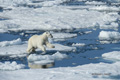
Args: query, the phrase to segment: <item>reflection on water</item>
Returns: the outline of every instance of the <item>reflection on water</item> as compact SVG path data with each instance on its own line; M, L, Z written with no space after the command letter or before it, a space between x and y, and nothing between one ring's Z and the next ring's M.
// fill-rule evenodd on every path
M28 62L28 67L32 69L37 69L44 68L48 68L53 67L55 63L53 62L44 63L44 64L32 62Z

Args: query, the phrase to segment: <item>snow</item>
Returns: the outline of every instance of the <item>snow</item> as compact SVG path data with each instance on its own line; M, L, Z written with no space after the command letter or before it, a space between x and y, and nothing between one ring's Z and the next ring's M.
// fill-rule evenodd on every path
M18 4L25 4L31 1L29 0L0 0L0 5L4 7L12 6L16 6Z
M28 56L28 61L31 61L29 62L34 61L48 61L46 62L52 61L59 60L69 57L65 54L63 54L59 52L54 53L56 54L50 55L42 55L32 54Z
M7 61L3 63L1 61L0 64L0 70L16 70L21 69L25 67L25 65L21 64L17 64L15 61L11 62Z
M101 5L105 5L107 3L95 1L86 1L85 4L90 4Z
M73 43L72 46L77 46L78 47L85 46L85 43Z
M0 14L3 17L8 17L9 19L10 20L6 20L0 21L0 27L3 33L3 30L7 31L8 30L16 30L14 31L21 30L54 30L61 30L65 29L72 30L74 28L92 28L109 29L117 29L118 27L118 23L115 22L118 20L119 16L118 14L115 14L115 12L110 14L108 13L104 13L96 11L80 10L71 10L66 8L62 6L55 6L53 7L45 7L33 9L34 8L20 7L14 8L13 10L9 11L5 11L1 13ZM79 13L81 14L78 14ZM14 15L15 14L17 15ZM69 17L70 16L72 17Z
M51 1L47 1L43 2L43 5L41 6L48 6L46 7L58 5L65 2L70 1L71 0L55 0Z
M53 40L56 41L63 41L67 39L72 38L77 36L77 34L64 33L52 33L53 37Z
M119 3L120 1L120 0L104 0L111 3Z
M77 49L74 47L67 46L59 44L52 44L56 47L54 48L49 49L51 48L47 48L47 50L52 50L65 52L69 51L73 51Z
M0 55L9 56L13 55L17 55L26 54L27 45L25 44L21 44L23 45L15 45L2 47L0 49L1 53L0 51Z
M110 52L102 54L102 57L106 59L113 60L120 60L120 51L114 51Z
M99 35L100 40L109 40L120 39L120 33L115 31L101 31Z
M78 0L0 0L0 8L1 6L0 15L0 59L1 57L0 62L0 80L56 80L74 80L72 79L79 80L108 80L115 79L117 80L120 76L120 60L119 62L120 54L119 56L120 51L116 51L106 52L106 46L108 45L103 43L115 43L120 41L119 24L120 16L118 12L119 10L120 12L120 7L118 6L113 6L109 5L109 7L106 2L96 1ZM20 63L15 60L6 61L4 58L5 57L11 58L14 59L21 59L26 58L27 41L22 41L35 33L39 34L42 30L47 31L45 30L52 31L53 38L54 41L51 43L56 47L54 48L45 48L47 49L47 53L43 55L39 54L32 54L27 57L28 61L28 63ZM39 68L43 65L49 64L54 65L55 62L59 62L58 63L63 60L63 64L67 64L66 61L72 60L74 61L70 63L74 65L74 67L58 67L46 69L25 69L26 67L30 67L30 66L34 68L36 66ZM99 29L98 31L102 29L103 31L100 32L98 36L97 33L96 34L92 34L93 31L80 32L77 30L82 30L83 28L86 29L93 29L91 30ZM102 44L100 44L96 43L96 36L95 37L95 39L89 39L89 33L92 35L97 35L97 36ZM66 4L70 1L71 2L77 1L81 3L83 1L83 5L68 5ZM114 62L109 63L102 61L102 62L97 59L102 59L114 60ZM76 58L80 58L79 62L81 64L76 66L76 59L79 60ZM64 45L64 43L60 42L62 40L66 44L70 42L71 46ZM119 0L104 0L107 1L114 2L119 2ZM99 49L100 46L101 54L96 54ZM38 53L42 50L38 49L37 48L36 53ZM71 37L72 38L77 41L72 41ZM91 50L92 46L96 48ZM100 58L99 57L98 55L102 55L102 57ZM79 47L80 47L80 50L76 51ZM95 57L94 61L91 57ZM66 5L62 5L60 4L65 3ZM96 63L90 63L92 62L98 62ZM93 42L89 44L88 45L89 42ZM110 28L112 31L109 31ZM105 47L105 50L102 48ZM71 59L66 59L66 58L70 58ZM10 70L14 70L15 71L10 71ZM84 35L84 34L88 34L88 35ZM83 53L82 51L81 49L83 49ZM86 53L88 54L86 57ZM5 60L4 62L2 59L3 59ZM115 45L116 47L116 44L112 44ZM25 62L27 62L26 59ZM113 46L112 49L114 48ZM101 53L104 52L106 53ZM83 63L86 62L88 63Z
M4 41L0 42L0 47L10 46L13 45L17 45L22 44L22 42L20 38L18 38L18 39L10 41Z
M110 64L106 63L91 64L81 65L83 66L71 67L66 67L66 68L64 67L60 68L44 69L36 69L24 70L26 69L21 70L13 71L14 72L6 71L7 72L1 71L1 73L0 77L2 77L1 80L19 80L23 79L30 80L34 80L32 79L36 80L40 79L40 80L44 79L45 80L71 80L75 79L78 80L82 79L83 80L103 80L107 79L108 80L112 80L110 79L109 78L110 75L111 77L116 75L120 75L120 71L119 70L120 66L120 62L118 62ZM7 78L6 76L7 74ZM29 78L28 76L29 74Z
M62 39L67 38L72 38L77 36L77 34L64 33L52 33L54 39L55 38L64 38Z
M117 43L119 41L120 37L120 33L116 31L102 31L98 34L100 35L98 36L101 41L101 43L108 43L112 42L113 43Z
M69 0L0 0L0 5L5 6L3 7L14 6L18 6L22 5L20 6L25 5L30 5L32 2L38 2L36 1L41 2L37 5L42 6L46 7L47 5L47 7L61 4L62 3L67 1L71 1ZM37 4L35 3L32 5Z
M103 5L105 6L101 5L103 6L97 6L89 9L93 10L106 11L119 11L120 9L120 8L113 6L111 7L107 6Z

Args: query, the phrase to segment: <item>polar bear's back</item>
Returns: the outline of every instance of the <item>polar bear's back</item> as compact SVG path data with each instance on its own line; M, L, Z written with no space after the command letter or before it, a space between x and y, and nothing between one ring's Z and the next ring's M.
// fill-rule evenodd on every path
M30 46L37 47L38 42L40 42L40 38L39 37L41 36L37 35L33 35L28 41L29 45L30 44L32 45Z

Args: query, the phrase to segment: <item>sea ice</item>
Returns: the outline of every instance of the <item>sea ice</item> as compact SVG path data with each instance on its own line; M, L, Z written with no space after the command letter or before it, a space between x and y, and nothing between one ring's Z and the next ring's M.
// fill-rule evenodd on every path
M49 55L45 54L47 55L42 55L32 54L28 56L28 61L46 61L44 60L49 61L59 60L69 57L65 54L63 54L59 52L54 53L56 54Z
M112 77L120 75L120 70L119 72L120 66L120 62L116 62L111 64L106 63L88 64L75 67L61 67L57 68L43 69L28 69L30 70L26 69L28 70L25 69L13 71L14 72L8 71L1 71L0 74L1 72L0 78L1 76L1 80L24 80L22 79L31 80L39 80L37 79L44 80L42 79L47 80L73 80L73 79L78 80L82 79L83 80L103 80L107 79L108 80L112 80L109 78L113 78ZM7 78L6 76L5 74L7 74ZM29 78L28 76L29 74Z
M115 11L119 11L120 9L120 8L113 6L110 7L110 6L103 5L105 6L101 5L103 6L96 6L88 9L92 10L105 11L112 11L110 12Z
M99 42L104 43L117 43L119 41L120 37L120 33L116 31L102 31L98 34L100 35L98 36L101 41Z
M25 67L25 65L21 64L17 64L15 61L11 62L7 61L3 63L1 61L0 64L0 70L16 70L21 69Z
M17 45L22 44L22 42L20 38L18 38L18 39L10 41L4 41L0 42L0 47L10 46L13 45Z
M115 31L101 31L99 35L99 39L102 40L111 40L120 39L120 33Z
M73 43L72 46L77 46L78 47L85 46L85 43Z
M116 21L118 20L119 16L118 14L114 14L104 13L96 11L86 10L71 10L63 6L55 6L53 7L49 7L35 8L37 9L22 7L18 7L10 11L5 11L1 13L0 12L1 16L5 16L9 18L9 20L6 20L0 21L0 28L3 33L3 30L7 31L8 30L16 30L14 31L21 30L31 30L35 29L40 30L57 30L68 29L72 30L74 28L92 28L109 29L118 29L118 23ZM81 14L78 14L79 13Z
M102 54L102 57L106 59L113 60L120 60L120 51L114 51L110 52Z
M56 41L63 41L67 39L72 38L77 36L77 34L64 33L52 33L53 37L53 40Z

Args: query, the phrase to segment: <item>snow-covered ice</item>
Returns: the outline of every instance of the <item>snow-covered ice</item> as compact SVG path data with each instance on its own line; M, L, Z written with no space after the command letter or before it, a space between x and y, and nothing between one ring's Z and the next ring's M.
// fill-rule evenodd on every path
M37 80L74 80L72 79L79 80L110 80L112 79L119 80L120 76L120 60L119 62L120 54L119 56L120 51L111 51L115 48L114 46L119 46L120 37L119 27L120 15L119 13L120 9L119 5L111 6L116 2L119 4L119 0L106 0L102 1L80 0L0 0L0 57L0 71L0 80ZM52 31L53 39L52 44L56 47L51 49L50 48L46 48L48 52L44 55L38 54L31 54L26 58L27 52L26 54L27 44L27 39L32 35L41 33L41 31L47 31L45 30ZM53 68L45 69L26 69L26 67L29 67L29 63L33 67L43 65L54 63L55 62L61 65L70 63L75 65L71 67L71 66L67 65L67 67L61 67L61 66ZM16 60L5 60L6 57L12 59L19 59L25 60L26 63L23 63ZM109 63L99 60L101 59L114 60L114 62ZM108 50L108 45L114 45L109 49L113 49L112 50ZM37 48L36 53L38 53L42 50L38 49ZM98 41L102 43L110 43L108 44L99 44ZM84 29L88 29L85 33ZM76 65L76 62L81 64ZM102 32L96 32L100 30ZM117 42L119 44L113 44ZM95 60L92 59L94 56ZM28 63L26 62L28 58ZM77 5L75 5L76 3L77 1ZM13 70L15 71L8 71Z
M67 39L72 38L77 36L77 34L64 33L52 33L53 37L53 40L56 41L63 41Z
M17 45L22 44L22 42L20 38L18 38L18 39L10 41L4 41L0 42L0 47L10 46L13 45Z
M99 39L102 40L109 40L120 39L120 33L115 31L101 31L99 35Z
M22 80L20 79L33 80L33 79L36 80L40 79L43 80L41 79L48 80L74 80L72 79L81 80L79 79L86 80L97 80L95 79L100 80L111 80L110 77L111 75L111 78L115 76L118 77L115 75L120 75L120 70L119 72L120 66L120 62L118 62L110 64L106 63L91 64L81 65L83 66L71 67L56 68L50 69L37 69L23 70L19 70L11 72L9 71L3 72L5 71L1 71L1 76L0 74L1 80ZM7 78L6 76L7 74Z
M110 29L117 29L118 27L118 23L115 22L118 20L119 16L118 14L112 14L114 13L108 14L110 13L104 13L96 11L80 10L71 10L61 6L55 6L53 7L44 7L35 9L31 8L22 7L18 7L10 11L5 11L1 13L0 14L0 15L4 17L8 17L9 19L10 20L6 20L0 21L0 26L2 33L4 29L5 30L27 30L25 29L34 30L34 29L41 30L57 30L68 29L72 30L74 28L93 28ZM81 14L78 14L79 13ZM15 14L17 15L14 15Z
M39 61L46 60L50 61L53 60L51 61L63 59L68 57L67 56L66 54L59 53L61 52L56 52L55 54L51 55L41 55L33 54L29 55L28 60L31 61Z
M72 46L77 46L78 47L85 46L85 43L73 43Z
M57 52L51 55L47 54L48 55L41 55L33 54L29 55L27 59L28 61L28 66L31 68L46 68L54 66L54 62L57 60L61 60L69 57L68 56L68 55L60 53L61 52ZM41 67L44 66L47 65L46 67Z
M102 54L102 57L106 59L113 60L120 60L120 51L114 51L110 52Z
M112 43L110 42L114 43L117 43L119 41L120 37L120 33L116 31L102 31L98 34L100 35L98 36L101 41L99 42L104 43Z
M54 48L49 49L51 48L47 48L47 50L51 50L62 51L63 52L76 50L76 47L72 47L59 44L52 44L56 47Z
M3 63L1 61L0 64L0 70L15 70L22 69L26 66L22 64L17 64L15 61L11 62L7 61Z
M101 5L103 6L97 6L89 9L93 10L104 11L119 11L120 9L120 8L114 6L110 7L109 6L105 6Z

